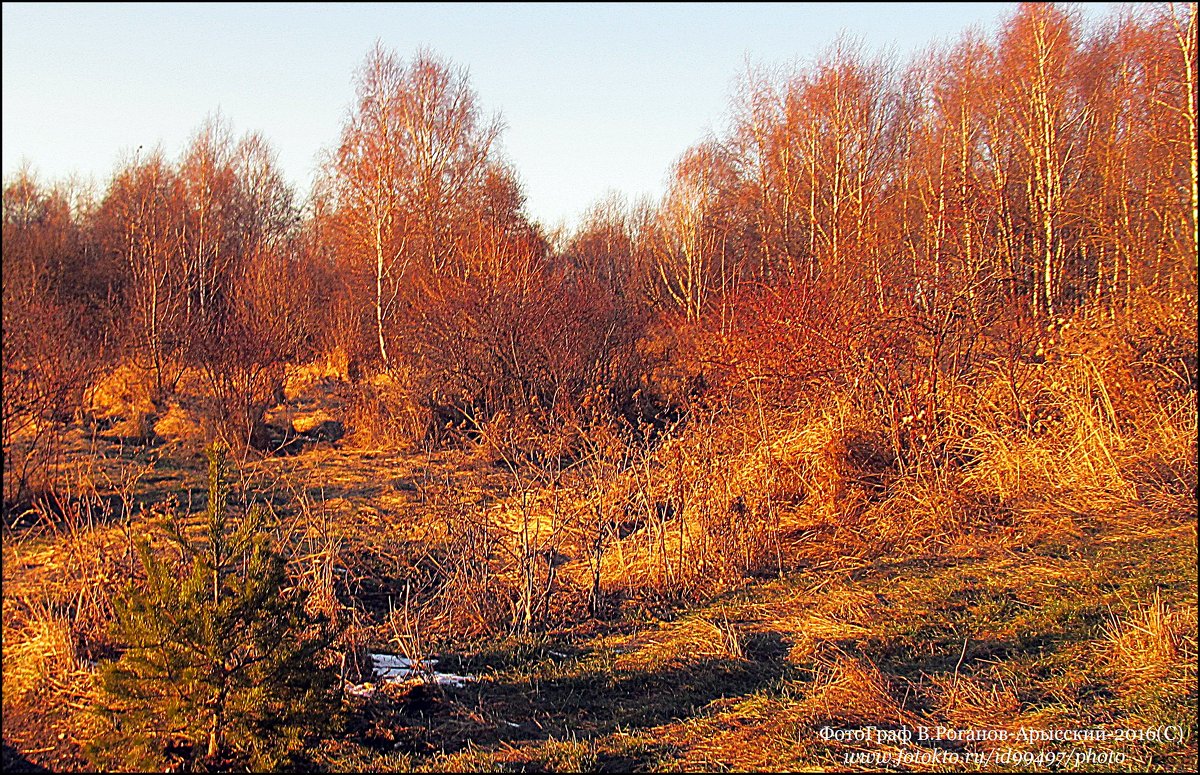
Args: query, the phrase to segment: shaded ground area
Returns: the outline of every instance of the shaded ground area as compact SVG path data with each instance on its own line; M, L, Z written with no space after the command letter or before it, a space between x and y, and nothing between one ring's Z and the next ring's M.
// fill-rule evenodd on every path
M1150 520L1136 523L1125 514L1096 535L1065 543L1042 540L1011 548L985 546L969 557L879 561L869 568L752 584L699 609L636 614L613 625L594 623L529 639L496 643L457 655L441 655L448 669L479 674L483 680L460 689L424 687L380 698L360 710L376 737L360 731L325 751L328 766L340 770L360 761L381 768L473 771L846 769L853 754L916 755L927 749L946 755L999 755L998 743L949 741L903 745L878 745L824 739L819 730L916 727L1073 729L1077 728L1146 729L1173 726L1183 731L1187 742L1132 740L1090 745L1124 761L1119 769L1186 770L1196 762L1195 520ZM1029 755L1084 755L1082 745L1029 742L1010 747ZM1174 643L1165 662L1150 655ZM1029 769L995 763L989 769ZM913 765L901 769L940 769L945 767Z
M820 730L879 727L1182 729L1185 743L1133 739L1101 746L1123 757L1120 769L1186 770L1196 764L1196 515L1182 506L1142 507L1095 503L1017 505L993 526L947 548L831 556L834 525L794 531L785 544L791 571L778 578L745 577L737 589L690 608L648 599L614 600L605 617L518 638L467 641L433 652L441 670L479 677L465 686L387 686L373 697L348 699L345 734L320 744L308 766L329 771L397 770L618 771L856 769L851 757L878 754L995 754L992 742L870 743L824 738ZM98 442L78 436L75 441L81 483L75 504L99 506L86 522L68 501L59 514L9 533L4 545L4 771L83 770L92 662L108 654L79 635L106 617L102 601L133 572L130 536L145 528L151 505L173 501L185 515L204 508L204 458L172 448ZM295 456L251 459L239 475L250 499L275 505L282 526L300 533L334 523L341 546L339 589L364 617L367 645L383 647L396 636L385 624L413 571L406 560L422 552L433 509L503 508L513 492L513 473L463 449L416 455L324 445ZM1071 746L1029 743L1028 752L1075 751ZM78 578L101 580L81 590Z
M0 758L0 767L6 772L50 772L47 768L34 764L24 757L16 749L5 743L2 750L2 758Z

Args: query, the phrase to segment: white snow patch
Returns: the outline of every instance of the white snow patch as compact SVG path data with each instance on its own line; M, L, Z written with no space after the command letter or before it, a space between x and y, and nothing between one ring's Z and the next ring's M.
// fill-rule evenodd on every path
M424 672L432 672L432 668L438 661L430 659L415 661L405 657L389 654L379 654L371 653L371 657L375 674L380 680L391 682L398 682L416 676Z
M477 677L470 675L462 675L446 673L440 673L434 672L430 680L434 683L454 686L461 689L466 683L475 681Z
M379 680L388 683L402 683L412 680L424 680L430 683L460 687L466 683L477 680L476 676L440 672L433 669L438 661L434 659L429 659L414 661L408 658L396 655L371 653L371 657L375 674Z

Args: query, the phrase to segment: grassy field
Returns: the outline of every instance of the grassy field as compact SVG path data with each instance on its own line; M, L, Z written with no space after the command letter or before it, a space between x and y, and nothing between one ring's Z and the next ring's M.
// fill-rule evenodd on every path
M293 579L345 627L338 648L358 682L371 651L438 659L438 669L475 678L458 686L421 682L382 684L371 697L346 693L343 733L313 742L305 766L329 771L1100 770L1187 770L1196 767L1197 653L1195 389L1155 385L1118 356L1104 356L1111 332L1103 327L1074 334L1059 357L1026 367L1025 401L1047 419L1035 430L1018 430L1001 407L1007 385L998 378L969 386L945 435L945 465L902 467L882 454L877 420L837 395L808 407L711 405L653 441L629 446L591 428L569 456L540 452L495 424L473 443L422 449L375 446L364 436L317 444L295 455L247 458L235 483L243 501L270 504L277 536L290 553ZM61 494L5 531L3 557L3 712L6 763L69 770L90 767L80 751L96 730L94 668L119 652L107 629L112 595L140 573L131 544L167 513L194 514L204 506L203 459L197 443L121 444L84 423L63 430L57 466ZM305 380L279 411L338 411L336 378Z

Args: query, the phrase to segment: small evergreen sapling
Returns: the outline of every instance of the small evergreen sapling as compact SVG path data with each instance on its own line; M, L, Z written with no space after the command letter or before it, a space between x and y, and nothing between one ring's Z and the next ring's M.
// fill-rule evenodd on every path
M255 506L237 517L229 511L224 448L209 448L208 501L199 536L194 538L175 520L167 531L169 541L181 552L184 562L178 565L157 557L144 537L137 547L147 578L143 587L131 587L115 604L114 635L128 647L119 660L105 665L100 673L101 709L110 727L88 751L96 763L117 763L136 768L161 768L173 754L216 768L241 761L257 770L275 768L302 747L304 735L326 729L336 710L336 675L319 666L318 658L334 637L325 619L306 613L304 590L288 588L284 559L271 545L263 511Z

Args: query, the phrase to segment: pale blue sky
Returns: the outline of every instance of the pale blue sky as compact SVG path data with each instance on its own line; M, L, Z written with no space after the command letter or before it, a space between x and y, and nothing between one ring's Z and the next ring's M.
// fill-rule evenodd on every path
M78 173L103 186L123 152L159 144L174 159L205 117L219 108L238 133L261 130L277 150L283 171L304 195L314 175L317 151L334 145L353 93L352 75L377 37L405 59L423 45L467 69L486 112L499 111L505 122L504 147L524 183L530 215L547 225L573 221L588 205L613 190L634 197L660 194L671 162L683 149L723 126L731 85L747 60L765 65L810 62L843 31L859 39L869 51L892 50L904 58L934 42L952 40L971 25L992 33L1013 8L1012 3L589 4L356 4L77 5L4 3L3 10L3 173L7 178L26 158L45 181ZM1113 3L1080 3L1086 17L1105 16Z

